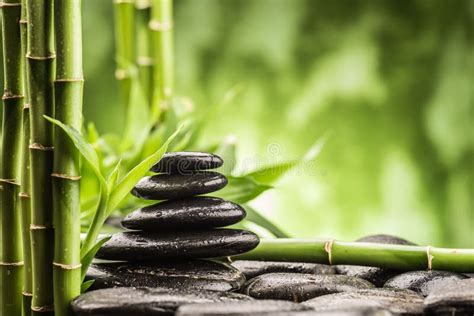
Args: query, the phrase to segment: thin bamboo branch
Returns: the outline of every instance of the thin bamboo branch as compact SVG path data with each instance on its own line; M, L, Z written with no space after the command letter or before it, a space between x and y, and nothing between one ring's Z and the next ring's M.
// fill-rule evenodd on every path
M158 113L168 107L174 91L174 53L173 30L173 0L152 0L151 18L149 26L152 32L152 36L154 63L153 80L154 84L152 104L153 113Z
M135 31L135 24L134 20L135 8L134 0L114 0L114 13L115 19L114 23L115 27L115 41L116 63L116 69L115 74L116 78L119 82L122 99L126 107L128 107L130 97L132 69L133 69L135 60L135 41L134 37Z
M80 294L81 280L80 239L80 176L79 153L66 133L59 127L55 127L55 134L54 171L52 175L55 231L54 274L54 299L56 316L64 316L69 314L69 305L72 299ZM82 64L82 33L81 0L55 0L54 7L54 13L57 58L56 63L55 98L55 116L59 121L81 131L82 117L83 75Z
M3 107L1 169L0 182L2 186L1 197L1 210L2 216L1 227L1 235L2 249L0 261L1 276L0 297L0 315L21 315L22 301L22 294L23 264L21 217L18 200L18 194L20 190L21 141L22 125L22 112L24 101L24 74L21 44L21 35L19 22L21 18L21 3L17 0L4 0L1 5L2 13L2 28L4 63L4 82Z
M30 100L30 116L31 134L30 153L32 196L32 213L30 231L32 250L33 294L31 310L33 315L53 315L53 277L54 237L51 175L53 168L53 127L43 116L54 116L54 106L53 87L55 54L53 44L53 0L26 0L28 15L27 75Z
M254 250L231 258L231 260L256 260L302 262L310 262L328 264L338 264L361 265L402 270L442 270L462 272L474 272L474 249L453 249L432 247L369 243L359 242L345 242L323 239L285 239L263 239Z
M148 26L150 18L150 11L151 5L150 0L136 0L135 5L136 21L136 60L141 86L147 99L151 107L151 101L153 89L153 79L152 75L153 67L153 58L151 52L151 32Z

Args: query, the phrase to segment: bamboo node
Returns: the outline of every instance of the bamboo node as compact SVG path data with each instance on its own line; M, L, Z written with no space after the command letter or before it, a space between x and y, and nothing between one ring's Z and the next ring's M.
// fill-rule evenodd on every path
M130 78L130 76L127 70L123 69L117 69L115 72L115 76L117 80L123 80L129 78Z
M137 64L140 66L152 66L154 63L152 58L148 56L138 56L137 59Z
M432 270L432 262L434 258L434 257L430 252L432 248L432 246L427 246L426 248L427 260L428 266L428 270Z
M54 52L47 56L33 56L29 51L26 55L26 58L29 59L42 61L40 60L47 60L56 58L56 54Z
M51 225L46 225L34 224L30 224L30 230L46 230L51 229L54 227Z
M30 150L31 149L43 151L54 151L54 146L45 146L41 144L37 143L33 143L29 145Z
M151 1L147 0L139 0L135 2L135 8L138 10L142 10L149 9L151 6Z
M134 2L134 0L114 0L113 2L116 4L126 3L133 4Z
M82 264L78 264L72 265L65 264L54 262L53 261L53 265L62 269L67 270L73 270L80 269L82 266Z
M163 21L163 22L156 20L150 20L149 24L149 28L153 31L158 31L160 32L169 31L173 29L173 23L170 21Z
M23 110L30 109L30 107L31 107L29 103L25 103L23 107Z
M22 295L25 296L32 297L33 295L34 294L24 291L23 290Z
M27 199L31 198L31 195L25 192L21 192L17 195L21 198L23 198Z
M333 239L330 240L325 242L324 249L328 254L328 259L329 265L332 265L332 250L333 244L335 240Z
M52 173L51 176L57 178L65 179L68 180L77 181L81 179L81 176L76 176L64 174L58 173Z
M25 98L24 97L24 95L18 95L12 94L9 92L5 92L2 97L2 100L19 99Z
M21 24L27 24L28 22L28 20L24 19L20 19L19 22Z
M84 78L59 78L54 81L56 83L61 83L78 82L83 82L84 80Z
M43 306L31 306L31 310L35 312L50 312L54 311L54 305L45 305Z
M1 179L0 177L0 183L4 183L13 185L20 186L20 183L15 179Z
M24 261L21 261L17 262L0 262L0 266L22 266L24 265Z
M16 7L21 6L21 3L9 3L1 2L0 4L0 8L12 7Z

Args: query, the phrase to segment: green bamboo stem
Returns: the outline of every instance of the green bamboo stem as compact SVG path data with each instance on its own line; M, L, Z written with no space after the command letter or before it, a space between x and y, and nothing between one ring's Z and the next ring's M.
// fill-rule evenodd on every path
M23 299L22 315L27 316L31 315L31 304L33 287L32 282L31 242L30 234L31 214L31 190L29 145L30 141L30 129L29 106L29 94L27 89L27 85L24 85L25 95L25 100L22 117L23 123L22 155L21 172L21 190L19 196L22 220L22 231L23 253L24 260L23 287L22 291ZM21 56L25 58L27 51L27 15L26 0L22 0L22 5L20 25L21 35L21 43L22 51ZM24 78L27 78L26 66L24 67Z
M79 153L70 139L60 127L55 127L55 134L54 169L52 174L55 234L54 269L54 293L55 315L60 316L69 315L69 305L72 299L80 294L81 280L80 239L80 176ZM55 101L55 118L77 130L81 130L82 118L83 75L82 64L82 33L81 0L55 0L54 7L54 13L57 58L56 62Z
M53 0L27 0L28 22L27 69L28 89L30 100L30 123L31 127L30 148L31 179L32 189L32 211L30 231L32 250L33 293L31 310L33 315L53 315L54 306L53 289L53 271L54 241L52 185L51 176L53 168L53 127L43 116L53 116L54 112L53 82L54 78L54 63L55 57L53 35Z
M150 0L136 0L135 4L136 20L136 62L141 85L148 102L151 103L153 87L153 79L152 75L153 67L153 59L151 53L151 45L150 41L151 33L148 26L150 18L150 9L151 5Z
M135 24L134 20L135 14L135 7L134 0L114 0L115 32L116 71L115 74L116 78L119 82L119 84L123 102L128 107L130 97L131 85L131 80L135 59L135 41L134 37L135 31Z
M4 72L3 117L2 128L1 178L0 182L2 186L1 199L2 226L1 233L2 251L0 261L1 274L0 299L0 315L21 315L22 301L23 258L21 236L21 215L18 200L18 196L20 189L20 179L22 124L22 111L24 103L24 85L23 81L24 65L21 53L21 35L19 21L21 17L21 3L17 0L4 0L1 5L2 11L2 25Z
M308 262L328 264L342 264L371 266L401 270L442 270L462 272L474 272L474 249L451 249L426 246L415 246L354 242L346 242L324 239L285 239L263 239L254 250L231 258L231 260L256 260L275 261Z
M169 104L173 95L174 87L174 54L173 31L173 0L152 0L151 18L149 26L152 33L154 68L153 69L153 80L154 84L152 104L153 113L158 113L170 106Z

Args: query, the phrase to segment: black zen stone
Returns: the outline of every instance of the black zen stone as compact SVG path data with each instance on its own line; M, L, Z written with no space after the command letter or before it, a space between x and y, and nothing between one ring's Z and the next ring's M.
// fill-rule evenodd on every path
M118 287L87 292L74 299L71 305L73 313L78 316L116 316L169 315L174 315L175 311L180 305L198 303L223 302L246 300L252 299L248 297L240 294L227 292L209 291L197 291L191 292L180 290L165 288L142 288Z
M331 266L323 264L311 263L289 262L282 262L242 260L238 260L232 263L232 265L242 272L248 280L250 279L263 274L272 273L296 273L319 274L335 274L335 268Z
M474 315L474 279L472 278L462 280L452 281L444 285L432 290L425 300L425 311L427 315L454 315L458 316L463 315L470 316Z
M381 288L375 289L361 290L349 292L345 292L321 296L302 303L302 304L310 307L319 312L334 312L344 310L358 310L368 308L383 309L395 314L408 315L423 315L423 298L416 293L410 290L389 289Z
M211 230L191 231L176 231L172 233L166 232L155 233L149 232L126 232L114 234L111 239L104 244L99 250L96 257L102 259L115 260L136 261L170 259L177 258L207 258L229 256L246 252L256 247L259 242L258 236L251 232L242 230L232 229L209 229Z
M258 299L269 299L286 300L298 302L304 301L318 296L341 292L351 291L374 288L374 285L367 281L353 277L341 275L320 275L296 273L272 273L261 275L250 280L243 286L242 293Z
M364 266L348 265L337 265L336 267L337 273L361 278L366 280L372 283L378 287L382 287L387 280L401 273L402 272L390 269L386 269L375 267ZM380 243L389 244L412 245L416 245L409 241L399 237L388 235L379 234L381 235L372 235L361 238L357 240L357 242Z
M143 263L112 262L92 264L87 272L86 279L95 281L90 289L92 290L104 288L119 287L167 287L172 288L223 291L232 291L239 290L246 280L243 274L233 267L227 264L205 260L193 260L191 261Z
M458 273L443 271L412 271L405 273L396 276L390 279L385 283L384 287L391 288L405 289L409 289L414 291L421 295L426 296L430 293L430 291L440 286L444 286L448 282L455 280L461 280L467 277Z
M226 186L227 182L227 178L220 173L208 171L210 172L196 172L189 175L171 174L161 174L142 178L135 186L131 193L137 197L152 200L163 200L183 198L204 194L211 193L219 190Z
M122 222L123 226L130 229L141 230L183 229L197 229L218 227L222 227L234 224L240 222L246 215L245 210L240 206L234 203L219 198L211 197L193 197L183 199L166 201L138 209L125 217Z
M188 174L193 171L213 169L223 166L223 160L218 156L213 154L200 152L171 152L164 155L160 161L151 168L151 172L163 173Z
M213 315L218 316L218 315L223 316L230 315L234 316L253 315L273 315L279 312L289 312L310 310L310 308L296 303L278 300L252 300L250 301L228 302L183 305L178 309L175 315L178 316L209 316Z

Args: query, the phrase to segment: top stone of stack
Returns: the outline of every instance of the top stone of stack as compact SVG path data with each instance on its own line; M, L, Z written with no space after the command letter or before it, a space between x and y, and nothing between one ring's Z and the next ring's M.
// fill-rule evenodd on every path
M173 152L171 153L166 153L159 162L154 165L151 169L151 172L171 174L188 174L194 171L199 171L218 168L223 165L223 160L216 155L202 152Z

